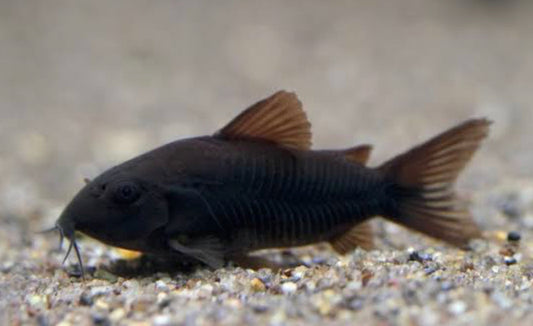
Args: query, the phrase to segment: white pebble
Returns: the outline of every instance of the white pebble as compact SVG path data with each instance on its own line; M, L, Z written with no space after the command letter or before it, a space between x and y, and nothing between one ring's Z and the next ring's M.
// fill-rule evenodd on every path
M458 300L459 301L454 301L454 302L450 304L448 308L449 312L455 315L459 315L465 312L467 308L467 306L465 302Z
M161 280L159 280L155 282L155 288L159 291L168 291L169 289L168 285L163 281Z
M158 315L154 317L153 322L154 325L162 326L171 324L171 317L168 315Z
M297 289L297 284L296 284L293 282L287 282L282 284L281 289L284 294L290 294L294 293Z

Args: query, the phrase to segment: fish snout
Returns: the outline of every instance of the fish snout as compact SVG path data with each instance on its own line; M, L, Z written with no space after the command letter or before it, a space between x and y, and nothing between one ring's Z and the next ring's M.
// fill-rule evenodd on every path
M59 217L55 224L61 235L63 237L70 239L74 236L76 225L74 216L71 213L71 205L68 205L63 211Z

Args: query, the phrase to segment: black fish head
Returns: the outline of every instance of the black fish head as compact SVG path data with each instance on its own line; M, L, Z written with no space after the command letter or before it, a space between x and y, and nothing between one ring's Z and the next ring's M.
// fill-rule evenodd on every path
M74 232L78 231L110 245L137 250L143 250L148 248L142 248L143 240L158 228L166 224L168 219L168 212L166 199L158 187L147 179L140 178L126 173L116 173L116 168L107 172L85 185L72 200L63 211L56 224L57 226L67 238L72 239Z

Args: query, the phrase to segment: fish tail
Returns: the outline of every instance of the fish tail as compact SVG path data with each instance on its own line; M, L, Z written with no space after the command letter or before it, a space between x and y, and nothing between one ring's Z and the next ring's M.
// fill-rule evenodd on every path
M460 247L466 247L470 239L482 236L464 202L457 197L454 191L454 184L458 176L480 145L481 141L488 135L490 121L486 119L471 119L390 160L378 168L392 184L390 193L392 205L385 217L396 223L430 236Z

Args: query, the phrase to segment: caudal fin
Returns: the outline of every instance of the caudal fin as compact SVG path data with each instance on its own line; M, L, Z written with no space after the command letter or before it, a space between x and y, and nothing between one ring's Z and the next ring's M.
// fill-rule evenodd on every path
M393 182L393 209L387 218L397 223L435 238L440 239L457 246L466 246L469 240L480 236L480 232L466 207L465 203L458 199L453 189L454 184L459 174L471 158L483 139L488 135L490 122L486 119L473 119L465 122L404 153L387 162L378 168Z

